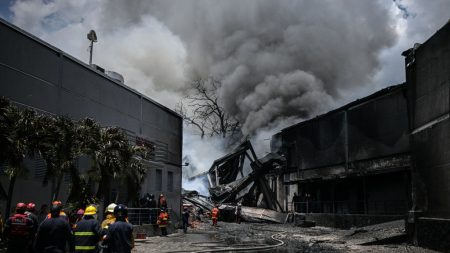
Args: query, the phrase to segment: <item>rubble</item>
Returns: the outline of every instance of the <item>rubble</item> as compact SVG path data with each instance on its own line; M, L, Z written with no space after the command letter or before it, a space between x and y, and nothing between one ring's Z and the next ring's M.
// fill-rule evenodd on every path
M279 223L283 224L287 221L289 214L283 213L283 209L278 202L274 193L267 183L265 176L266 173L280 169L285 162L284 157L271 153L258 160L250 141L246 141L241 144L232 152L214 161L210 169L205 173L195 177L206 176L208 177L210 197L202 196L194 191L183 193L183 201L194 205L196 210L200 209L204 212L208 212L215 204L219 204L219 208L221 211L221 219L231 221L235 220L234 213L237 203L242 203L242 220L250 222L264 222Z

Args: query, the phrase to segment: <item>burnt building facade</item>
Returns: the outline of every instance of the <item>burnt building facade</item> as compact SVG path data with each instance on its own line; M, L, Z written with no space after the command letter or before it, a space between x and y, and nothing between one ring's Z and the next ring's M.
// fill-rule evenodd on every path
M328 113L284 129L272 138L272 152L277 152L286 158L286 165L282 173L271 175L273 181L272 188L276 189L278 200L283 202L286 207L310 214L332 215L335 221L339 215L357 215L369 217L374 222L384 221L375 217L405 218L407 231L417 245L443 250L450 249L450 140L450 23L448 23L422 44L417 44L402 54L405 58L406 83L387 88ZM292 204L294 192L299 195L295 199L298 205ZM351 226L358 225L355 219Z
M418 245L440 249L450 249L450 129L449 109L450 75L450 24L448 23L422 44L417 44L412 48L404 52L406 75L410 112L411 150L413 166L412 171L412 196L413 206L408 216L409 231Z
M62 51L10 24L0 18L0 36L2 40L0 50L0 96L4 96L19 106L31 108L43 114L56 115L63 115L75 120L82 119L86 117L93 118L103 126L116 126L121 128L128 136L131 142L148 142L155 146L155 158L145 163L148 169L146 179L141 188L141 193L153 193L158 196L161 192L167 196L168 204L176 213L180 213L182 140L182 119L179 115L142 94L126 86L119 80L110 77L100 68L95 68L86 64ZM18 180L14 192L13 201L34 202L38 205L47 203L52 199L51 192L52 183L44 188L42 181L45 175L45 162L41 159L27 159L25 163L28 170L27 176ZM69 187L67 179L65 184L62 188L60 194L62 202L66 200ZM80 159L77 163L80 171L90 165L88 159ZM0 170L0 179L6 188L9 183L8 177ZM111 191L111 200L120 189L116 185ZM0 200L1 207L5 208L5 200Z
M358 215L376 216L383 216L388 219L393 218L397 215L404 215L410 208L410 172L411 166L406 84L401 84L384 89L369 96L317 117L286 128L273 137L272 143L277 142L272 151L283 154L286 159L286 165L283 174L279 176L277 182L283 187L276 187L278 194L287 209L310 214L322 214L330 216L353 214ZM294 198L294 193L299 195Z

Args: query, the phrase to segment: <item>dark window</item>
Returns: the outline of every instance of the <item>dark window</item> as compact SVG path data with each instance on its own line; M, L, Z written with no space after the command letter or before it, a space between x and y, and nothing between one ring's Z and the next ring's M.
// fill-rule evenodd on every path
M156 171L156 180L155 185L156 189L154 190L158 191L162 191L162 170L158 169Z
M169 170L168 175L168 190L169 192L173 192L174 184L173 172L170 172Z

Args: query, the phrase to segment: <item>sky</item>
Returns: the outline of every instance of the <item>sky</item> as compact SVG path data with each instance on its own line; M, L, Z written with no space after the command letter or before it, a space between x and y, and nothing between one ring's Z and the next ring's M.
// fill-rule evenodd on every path
M450 17L450 0L323 0L319 1L297 0L169 0L75 0L0 0L0 17L85 62L89 59L87 34L92 28L97 32L98 41L94 46L93 63L106 69L121 73L125 79L125 84L143 93L171 109L189 92L189 84L192 79L214 77L222 82L216 92L221 105L241 122L243 135L253 137L257 151L264 154L268 147L267 139L277 131L291 124L310 118L389 86L401 83L405 80L402 52L413 46L417 42L422 43L447 22ZM188 154L199 140L193 137L189 129L185 129L185 151L187 155L206 157L203 153ZM203 140L216 146L218 140Z

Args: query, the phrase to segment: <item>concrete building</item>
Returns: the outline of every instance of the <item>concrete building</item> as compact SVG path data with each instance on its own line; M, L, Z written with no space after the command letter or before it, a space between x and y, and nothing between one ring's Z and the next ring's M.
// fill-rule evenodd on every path
M450 249L450 128L449 105L450 67L450 23L447 24L421 45L417 44L412 48L404 52L405 59L406 79L408 88L409 106L409 115L411 130L411 147L413 166L412 174L413 196L413 206L408 218L409 226L409 231L419 245L437 249L446 250Z
M320 116L286 128L272 138L273 151L283 154L286 158L286 167L278 179L277 195L288 210L294 208L299 212L306 213L320 225L345 227L401 218L406 214L410 206L410 152L406 85L403 84L387 88ZM298 193L297 203L292 206L293 193Z
M140 140L150 142L156 146L156 155L154 160L148 162L148 172L146 180L142 187L142 193L166 194L168 200L168 204L176 213L180 213L182 141L182 119L179 115L142 94L128 87L118 80L110 77L100 68L90 66L20 29L0 19L0 36L1 40L0 55L0 95L8 98L16 104L34 109L40 112L55 115L65 115L75 120L87 117L93 118L103 126L117 126L123 129L132 141ZM16 185L13 203L20 201L34 201L38 204L47 203L51 200L50 191L52 184L44 188L41 183L45 172L45 163L41 160L27 160L28 176L19 180ZM64 186L60 195L64 201L67 196L68 185ZM3 185L8 185L9 181L4 174L1 178ZM0 201L1 207L5 208L5 201ZM118 189L113 189L112 194Z

